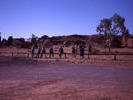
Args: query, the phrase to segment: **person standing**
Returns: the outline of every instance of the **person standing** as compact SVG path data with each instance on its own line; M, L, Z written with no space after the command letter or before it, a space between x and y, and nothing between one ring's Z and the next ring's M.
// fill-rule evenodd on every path
M49 57L50 59L52 55L53 58L54 56L53 48L51 46L49 49Z
M33 44L31 49L32 57L33 59L35 52L35 46Z
M92 47L89 43L88 48L88 54L92 52Z
M35 57L40 58L41 48L39 46L38 49L37 56Z
M62 45L59 49L59 57L61 58L64 52Z
M84 57L84 50L83 46L80 46L80 55L83 59Z
M44 46L43 46L41 50L41 58L43 58L43 54L45 54L45 59L46 57L46 50Z
M76 57L76 49L73 45L72 50L72 56Z

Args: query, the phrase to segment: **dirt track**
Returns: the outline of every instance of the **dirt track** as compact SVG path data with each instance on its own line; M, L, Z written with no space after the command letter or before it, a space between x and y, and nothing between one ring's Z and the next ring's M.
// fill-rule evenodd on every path
M46 61L44 62L34 61L29 59L16 57L0 57L0 100L33 100L42 100L46 99L49 100L133 100L133 69L125 69L127 68L105 66L93 64L73 64L65 62L59 62L55 61L51 62Z

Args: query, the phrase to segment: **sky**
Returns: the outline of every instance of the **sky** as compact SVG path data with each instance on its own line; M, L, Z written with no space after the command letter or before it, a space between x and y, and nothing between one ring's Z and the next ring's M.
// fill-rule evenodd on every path
M8 36L13 36L14 38L18 38L22 37L27 38L31 37L32 33L39 37L45 35L51 36L64 35L78 34L83 35L87 35L96 34L96 28L99 24L101 19L105 18L109 18L115 14L116 13L125 18L126 20L125 24L128 29L129 29L130 33L133 33L133 5L133 0L0 0L0 30L2 38L8 38Z

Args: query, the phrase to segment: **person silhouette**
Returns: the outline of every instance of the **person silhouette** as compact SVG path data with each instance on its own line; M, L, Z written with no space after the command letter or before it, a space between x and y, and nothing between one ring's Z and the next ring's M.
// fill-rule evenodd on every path
M83 59L84 57L84 47L82 46L80 46L80 55Z
M46 57L46 50L44 46L43 46L41 50L41 58L43 58L43 54L45 54L45 59Z
M89 43L88 48L88 54L92 52L92 47Z
M36 58L40 58L41 49L38 45L38 50Z
M76 49L73 45L72 50L72 56L75 57L76 57Z
M50 59L52 55L53 58L54 56L53 48L51 46L49 49L49 57Z
M61 58L64 52L62 45L59 49L59 57Z
M33 44L31 50L32 58L34 58L35 50L35 46Z

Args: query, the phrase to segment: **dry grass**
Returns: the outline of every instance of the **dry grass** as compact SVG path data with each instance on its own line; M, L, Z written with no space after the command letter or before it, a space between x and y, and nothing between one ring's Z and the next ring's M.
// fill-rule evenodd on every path
M86 86L87 87L82 86L82 84L79 84L74 81L70 81L63 78L50 78L52 79L42 80L7 80L5 79L0 81L0 100L133 100L133 90L128 88L119 88L114 86L110 87L90 87L90 88ZM92 60L82 59L78 58L78 60L75 60L75 58L70 58L65 60L71 60L68 62L79 63L99 63L104 65L106 64L106 60L103 64L103 61L100 62L100 60ZM112 66L112 61L109 60L107 63L108 65ZM55 59L46 59L49 60L57 60ZM10 59L5 59L8 61ZM43 60L47 60L45 59L40 59ZM114 63L116 62L114 61L113 61ZM122 65L118 66L121 67L121 66ZM14 65L15 67L15 62ZM34 65L33 62L32 64ZM90 84L85 84L88 85ZM40 60L39 58L38 60ZM62 60L64 60L63 58ZM11 61L10 63L12 63ZM50 69L49 71L51 71Z
M132 100L133 98L133 91L128 89L114 88L83 88L79 85L71 82L65 82L61 79L52 79L54 80L42 81L29 81L31 82L25 81L10 81L2 82L1 81L0 86L2 86L0 89L0 96L1 100Z
M117 59L118 60L114 61L114 56L112 55L90 55L89 58L90 58L89 60L87 55L84 56L84 58L82 58L78 55L77 54L76 58L71 55L67 55L67 59L66 60L64 54L62 58L63 59L59 59L59 56L58 55L54 55L54 58L49 58L49 56L47 53L47 59L43 58L44 59L35 59L38 60L45 60L49 61L54 60L54 61L63 60L69 62L76 63L74 64L85 63L93 63L107 65L105 64L110 64L111 66L113 65L117 65L129 67L133 67L133 55L117 55ZM29 49L25 49L9 48L0 48L0 52L6 52L8 53L0 54L2 56L12 56L11 52L17 53L15 52L23 53L27 53L31 50ZM133 49L131 48L114 48L110 51L114 52L127 53L133 53ZM71 48L66 48L65 46L64 51L68 53L72 52L71 51ZM104 52L106 51L105 48L97 48L98 51L99 50L100 52ZM27 54L23 55L25 54L18 54L20 55L15 54L14 56L27 56ZM57 47L53 47L55 48L55 52L58 53L58 46L55 46ZM96 48L92 48L95 49L96 49ZM37 48L36 51L37 53ZM47 51L48 53L48 48ZM30 56L31 58L31 55Z

